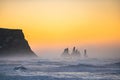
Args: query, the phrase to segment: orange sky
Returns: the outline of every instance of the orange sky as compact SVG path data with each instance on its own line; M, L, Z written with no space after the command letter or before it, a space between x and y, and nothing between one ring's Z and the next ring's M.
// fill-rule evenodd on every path
M23 29L26 38L29 42L33 50L35 51L47 48L59 48L70 47L76 45L76 46L81 45L95 44L108 43L120 43L120 7L119 5L120 1L118 0L0 0L0 27L13 28L18 28Z

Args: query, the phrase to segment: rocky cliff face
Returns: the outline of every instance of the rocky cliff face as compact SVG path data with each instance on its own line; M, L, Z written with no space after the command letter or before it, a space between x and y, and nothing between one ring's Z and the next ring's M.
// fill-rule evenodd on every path
M0 28L0 57L16 57L14 56L19 57L27 57L25 56L30 57L35 57L36 56L32 50L31 49L27 41L25 40L24 35L22 31L23 30L17 29L8 29Z

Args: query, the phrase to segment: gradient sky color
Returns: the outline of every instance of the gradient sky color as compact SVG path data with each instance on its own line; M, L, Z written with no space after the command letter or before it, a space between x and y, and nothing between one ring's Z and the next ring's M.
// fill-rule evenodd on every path
M0 0L0 27L7 28L18 28L22 29L25 34L26 39L28 40L31 47L38 55L48 53L56 53L59 51L63 52L61 51L66 47L70 47L76 46L81 49L86 48L91 49L92 47L91 54L92 54L97 55L103 53L110 53L106 51L108 50L112 48L112 49L116 51L116 52L116 56L120 55L119 51L120 45L119 47L120 41L120 1L118 0ZM96 54L97 48L99 51L99 47L103 51ZM104 46L106 50L102 49L102 46ZM105 45L111 45L111 48L107 46ZM112 52L109 54L115 54L114 52L112 53Z

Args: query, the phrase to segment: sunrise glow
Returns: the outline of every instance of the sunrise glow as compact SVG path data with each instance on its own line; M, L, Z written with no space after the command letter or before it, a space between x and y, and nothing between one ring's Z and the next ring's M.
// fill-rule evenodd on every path
M0 27L13 28L23 29L26 38L30 44L33 50L35 51L47 48L63 48L68 46L81 45L95 44L110 43L120 43L120 10L119 1L117 0L89 0L91 1L83 0L35 0L1 0L0 3Z

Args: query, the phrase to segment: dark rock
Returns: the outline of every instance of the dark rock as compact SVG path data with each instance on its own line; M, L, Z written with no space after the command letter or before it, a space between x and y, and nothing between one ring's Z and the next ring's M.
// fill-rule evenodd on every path
M14 56L19 57L23 57L24 55L24 57L28 56L29 57L33 57L34 56L35 57L36 56L32 50L31 49L27 41L26 39L25 41L24 35L21 29L8 29L0 28L0 57L16 57Z
M69 50L68 48L65 48L63 53L62 54L63 57L70 57Z
M27 68L21 65L22 66L18 66L13 69L13 70L18 71L26 71L27 69Z
M72 57L80 57L80 51L74 47L73 46L73 50L71 54Z
M88 57L87 52L86 48L85 50L84 48L84 57Z

